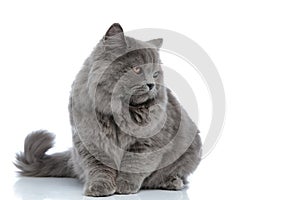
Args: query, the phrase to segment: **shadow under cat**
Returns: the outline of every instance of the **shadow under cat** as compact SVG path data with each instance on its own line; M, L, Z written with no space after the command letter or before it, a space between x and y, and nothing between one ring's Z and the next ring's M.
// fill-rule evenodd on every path
M58 200L81 200L96 199L117 200L124 200L122 199L131 200L150 200L154 199L175 200L189 200L188 196L185 189L178 191L154 190L141 190L139 193L130 195L117 195L105 197L91 197L83 196L82 191L82 183L75 179L69 178L47 178L25 177L20 177L18 181L14 184L14 188L15 194L23 200L33 200L37 199L41 200L45 199Z

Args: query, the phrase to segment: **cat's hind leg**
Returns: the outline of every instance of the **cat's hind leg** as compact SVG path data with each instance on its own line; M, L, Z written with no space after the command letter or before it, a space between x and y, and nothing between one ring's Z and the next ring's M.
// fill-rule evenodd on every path
M184 188L185 186L184 182L183 182L182 178L181 178L177 176L173 176L175 177L170 176L168 180L165 180L165 181L161 183L160 187L161 189L172 190L180 190Z
M179 157L176 161L169 165L163 168L157 170L145 179L143 183L142 188L147 189L158 189L175 190L179 190L184 188L187 183L187 177L195 170L199 163L201 159L201 150L200 145L201 147L200 137L197 135L191 145L184 154Z

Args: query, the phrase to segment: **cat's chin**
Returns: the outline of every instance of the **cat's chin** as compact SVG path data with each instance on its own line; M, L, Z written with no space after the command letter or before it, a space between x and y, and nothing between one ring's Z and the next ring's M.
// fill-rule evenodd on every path
M130 101L129 105L133 107L146 106L151 104L154 100L154 95L152 95L146 94L146 95L135 97L133 96Z

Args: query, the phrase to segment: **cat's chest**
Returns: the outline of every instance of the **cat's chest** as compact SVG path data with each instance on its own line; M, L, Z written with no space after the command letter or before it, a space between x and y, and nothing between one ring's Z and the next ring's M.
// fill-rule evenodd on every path
M149 152L153 147L150 139L141 139L143 140L139 139L141 140L137 140L132 143L132 144L128 146L127 151L137 153L142 153Z
M144 126L148 124L151 120L150 109L147 107L130 107L129 110L131 120L135 123L140 126Z

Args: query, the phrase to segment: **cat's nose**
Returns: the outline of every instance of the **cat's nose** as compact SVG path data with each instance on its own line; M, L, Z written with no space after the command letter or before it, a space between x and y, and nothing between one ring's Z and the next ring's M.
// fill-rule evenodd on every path
M148 83L147 85L150 91L151 89L152 91L152 89L154 86L154 84L152 83Z

